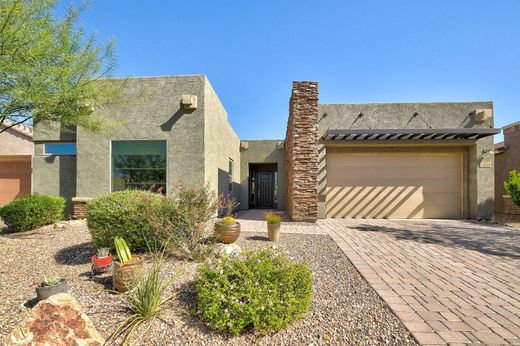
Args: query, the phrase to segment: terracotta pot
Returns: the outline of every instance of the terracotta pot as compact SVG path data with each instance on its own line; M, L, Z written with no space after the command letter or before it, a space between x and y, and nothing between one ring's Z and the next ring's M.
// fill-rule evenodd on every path
M239 237L240 233L240 224L241 223L237 222L233 225L228 225L220 223L216 223L215 226L215 231L219 240L225 244L230 244L236 242L236 241Z
M116 290L120 292L125 292L131 289L135 286L137 280L142 273L145 260L143 256L133 255L131 261L122 265L119 261L114 263L113 279L113 283Z
M280 223L276 224L271 224L269 223L267 224L268 228L268 236L269 240L273 241L277 241L279 240L280 228L281 224Z
M67 292L69 289L68 285L65 279L61 279L59 283L57 285L51 286L40 286L36 287L36 292L38 301L44 300L55 294Z

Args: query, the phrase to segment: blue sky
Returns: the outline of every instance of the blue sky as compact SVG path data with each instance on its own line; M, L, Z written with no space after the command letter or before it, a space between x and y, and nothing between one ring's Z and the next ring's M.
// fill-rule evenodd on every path
M152 1L92 0L88 9L83 12L80 21L87 32L96 31L100 42L115 37L118 62L116 76L145 76L191 74L206 74L226 107L231 122L241 139L284 138L291 84L292 80L316 80L320 82L320 103L339 103L439 101L494 101L496 128L520 119L520 0L418 1L224 1ZM68 4L73 0L63 0L61 4Z

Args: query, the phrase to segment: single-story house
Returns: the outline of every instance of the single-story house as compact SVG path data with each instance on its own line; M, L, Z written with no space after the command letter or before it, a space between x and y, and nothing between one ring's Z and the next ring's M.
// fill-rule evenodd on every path
M16 198L31 194L32 160L32 155L34 151L33 140L33 131L31 126L21 124L15 125L9 120L5 120L0 125L0 129L8 129L0 133L0 206L4 205Z
M505 190L504 185L505 180L507 179L510 171L515 170L520 171L520 122L515 122L502 128L505 141L495 144L495 210L497 214L503 214L514 215L518 218L520 218L520 207L513 204L511 198Z
M60 194L75 202L79 216L83 213L82 205L91 198L114 191L131 188L147 189L165 193L172 191L177 183L202 184L208 182L215 192L231 194L238 198L242 209L257 208L285 209L294 220L309 221L327 217L380 218L425 218L490 219L494 212L493 136L501 130L493 128L493 104L489 102L438 103L326 104L319 104L318 82L294 82L289 104L289 114L285 140L240 140L230 124L225 109L205 75L131 78L126 83L124 94L129 101L119 106L96 109L97 115L111 120L113 124L101 136L79 129L64 129L52 124L35 125L34 192Z

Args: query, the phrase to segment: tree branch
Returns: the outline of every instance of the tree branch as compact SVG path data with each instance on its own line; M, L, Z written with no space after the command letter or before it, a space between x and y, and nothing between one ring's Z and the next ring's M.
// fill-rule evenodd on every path
M1 122L0 123L1 126L5 128L1 129L0 130L0 134L6 131L11 128L21 124L24 123L30 119L32 118L30 117L26 117L24 120L14 123L8 126L3 124L5 119L3 118Z

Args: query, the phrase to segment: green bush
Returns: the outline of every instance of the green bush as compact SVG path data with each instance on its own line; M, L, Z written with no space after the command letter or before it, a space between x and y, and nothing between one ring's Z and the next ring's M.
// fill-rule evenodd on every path
M520 207L520 173L515 170L509 171L509 175L508 179L504 182L504 185L505 189L510 196L514 204Z
M268 249L255 252L245 252L237 256L223 256L218 258L212 263L207 263L199 268L199 274L195 282L198 299L198 313L201 319L211 327L221 332L236 335L248 330L263 335L282 329L297 319L304 316L308 310L312 300L312 277L307 265L295 261L284 255L274 253Z
M59 196L41 195L29 195L12 201L0 209L0 216L8 226L10 230L14 232L31 230L63 219L64 214L65 202L64 198Z
M106 247L113 248L114 240L117 237L123 237L127 243L129 248L133 251L144 251L148 249L148 245L156 242L158 235L154 226L150 220L150 215L158 210L162 207L163 196L155 193L137 190L125 190L127 191L114 192L94 199L88 202L87 207L87 224L92 238L92 242L95 247Z
M129 190L113 193L96 198L87 204L87 224L91 234L93 246L99 247L113 247L113 240L117 237L123 237L132 251L140 252L148 250L156 251L164 248L170 252L191 259L197 259L204 255L206 247L205 240L210 233L206 224L215 212L217 207L215 199L207 186L199 187L192 187L180 186L174 197L168 198L154 193L136 190Z

